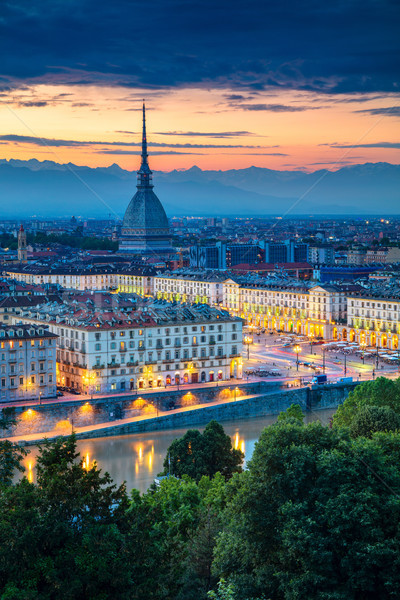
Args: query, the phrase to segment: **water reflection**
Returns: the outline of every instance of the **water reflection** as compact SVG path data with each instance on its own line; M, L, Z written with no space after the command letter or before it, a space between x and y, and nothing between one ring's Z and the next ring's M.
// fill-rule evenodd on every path
M77 448L83 458L83 468L88 469L92 467L94 462L104 471L108 472L116 484L126 481L128 491L134 488L144 492L153 481L155 476L163 470L163 464L168 448L175 438L183 436L187 429L180 429L122 436L77 441ZM226 432L231 438L233 447L241 450L245 455L245 464L251 457L256 443L263 429L275 421L275 416L253 418L239 421L229 421L222 423ZM24 461L25 474L30 481L36 481L36 462L38 451L36 447L30 447L30 452ZM326 424L334 411L330 410L316 412L307 417L307 421L318 419ZM205 427L198 427L201 432Z

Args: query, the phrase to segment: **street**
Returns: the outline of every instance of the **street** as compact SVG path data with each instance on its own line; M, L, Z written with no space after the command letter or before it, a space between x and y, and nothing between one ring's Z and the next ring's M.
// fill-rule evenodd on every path
M243 348L243 377L251 379L261 372L268 373L264 378L296 382L298 384L309 382L316 373L323 373L327 375L328 380L337 380L344 377L352 377L354 381L373 379L379 376L395 378L399 376L399 364L386 364L376 351L364 351L364 361L359 347L341 344L336 345L332 342L319 343L308 340L302 336L274 333L273 335L266 333L258 335L254 331L246 334L248 342ZM384 356L384 349L379 350ZM297 355L299 364L297 365Z

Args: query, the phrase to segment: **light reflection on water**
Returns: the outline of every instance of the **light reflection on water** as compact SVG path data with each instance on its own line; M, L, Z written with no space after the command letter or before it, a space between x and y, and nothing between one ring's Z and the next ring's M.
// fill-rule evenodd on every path
M83 465L85 469L91 468L95 460L99 468L108 472L116 484L120 484L126 480L128 493L133 487L144 492L153 481L155 476L163 470L163 464L167 450L173 440L184 435L188 428L135 434L122 436L83 440L77 441L77 448L84 460ZM245 455L245 463L251 458L256 442L264 428L276 421L276 416L251 418L243 420L227 421L222 423L226 433L231 437L233 447L241 450ZM36 447L30 447L28 456L24 459L25 473L30 482L36 479L36 462L38 451ZM335 410L321 410L306 416L306 421L319 420L324 423L328 422ZM204 426L197 429L203 430Z

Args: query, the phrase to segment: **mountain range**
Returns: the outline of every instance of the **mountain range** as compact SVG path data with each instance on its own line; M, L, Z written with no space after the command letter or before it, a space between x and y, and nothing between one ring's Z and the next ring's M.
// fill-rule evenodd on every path
M153 173L154 190L163 204L169 217L182 215L205 216L330 215L346 214L379 215L400 214L400 166L387 163L367 163L343 167L335 171L320 170L310 173L299 171L281 171L255 167L223 171L213 170L202 170L195 166L189 169ZM114 164L108 167L91 168L72 164L60 164L51 161L0 159L0 218L31 217L66 217L72 215L86 217L104 217L110 215L122 217L130 199L136 191L136 172L127 171Z

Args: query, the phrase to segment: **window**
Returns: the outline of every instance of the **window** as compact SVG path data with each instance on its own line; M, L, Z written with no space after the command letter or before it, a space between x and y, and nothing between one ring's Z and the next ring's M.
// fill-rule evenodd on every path
M35 363L31 363L31 371L35 371Z
M96 345L95 343L95 351L101 351L101 344L97 343Z
M20 385L23 385L24 380L23 377L20 377L19 380Z
M237 353L237 346L235 345L233 346L232 347L232 354L236 355Z
M96 331L95 335L95 339L96 341L100 340L101 336L101 333L97 333ZM62 334L63 336L63 333Z

